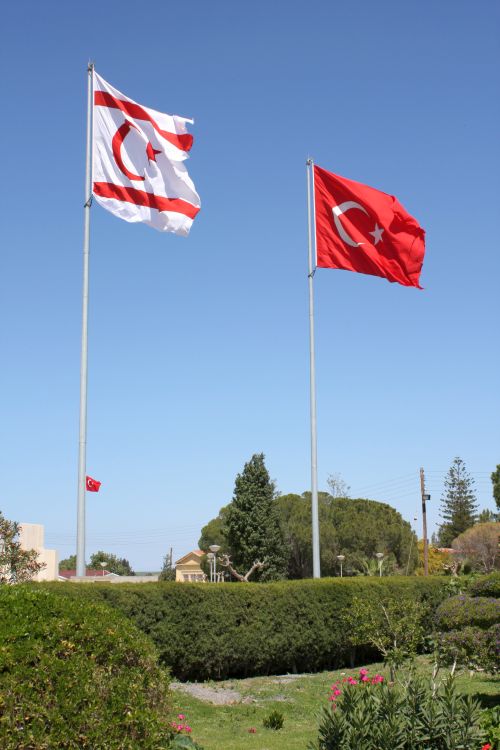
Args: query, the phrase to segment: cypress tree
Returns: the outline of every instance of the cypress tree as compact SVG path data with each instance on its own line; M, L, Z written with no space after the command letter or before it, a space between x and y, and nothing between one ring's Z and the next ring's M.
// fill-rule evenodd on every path
M255 454L245 465L242 473L237 475L232 502L228 507L225 522L225 535L233 566L243 575L248 571L256 560L265 561L265 567L252 576L252 580L268 581L284 578L286 574L288 556L280 523L278 510L275 500L275 487L269 476L264 460L264 454Z
M441 501L441 510L440 514L443 520L438 533L440 547L451 547L453 540L467 529L473 526L477 519L477 502L474 490L474 480L466 470L464 461L457 456L453 462L444 481L444 491Z
M496 503L497 509L500 514L500 464L498 464L495 471L491 474L491 478L493 485L493 496Z

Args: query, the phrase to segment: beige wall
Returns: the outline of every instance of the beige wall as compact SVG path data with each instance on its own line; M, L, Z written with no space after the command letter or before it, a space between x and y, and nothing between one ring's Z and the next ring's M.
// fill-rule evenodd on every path
M40 524L21 523L20 526L20 533L19 537L22 550L36 550L38 554L38 562L44 563L45 567L32 579L36 581L58 580L58 563L59 565L58 552L55 550L48 550L44 548L44 526Z
M207 580L199 564L199 558L195 559L193 558L183 563L176 563L176 581L181 582L201 582Z

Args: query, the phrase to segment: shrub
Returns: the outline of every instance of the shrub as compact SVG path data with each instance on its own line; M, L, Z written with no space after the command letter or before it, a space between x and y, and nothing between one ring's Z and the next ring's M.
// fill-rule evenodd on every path
M391 679L394 679L395 672L404 662L413 658L422 644L425 631L424 622L428 612L427 606L417 599L401 596L397 598L380 595L379 600L367 607L365 600L355 596L351 606L343 618L347 642L353 645L369 643L383 656L385 664L389 665L391 670Z
M103 600L126 615L155 642L162 660L179 679L203 679L301 671L314 671L346 665L350 657L342 616L351 606L355 596L364 599L368 608L382 596L426 601L432 612L443 597L443 578L385 578L325 579L259 584L229 584L213 585L160 583L111 585L107 584L40 584L64 590L67 596ZM361 660L375 654L372 646L367 643L357 646L357 657Z
M403 684L387 684L381 676L369 677L367 670L361 670L358 676L345 678L344 682L333 685L329 708L323 710L319 731L318 743L310 745L310 750L425 750L477 750L484 731L479 725L481 713L478 703L472 699L457 694L451 677L439 689L420 678L410 678Z
M490 750L500 750L500 706L495 707L484 711L481 718L481 725L483 732L483 741L490 745Z
M473 581L468 588L468 595L454 596L444 601L436 611L436 626L441 633L436 634L435 640L438 664L452 664L454 669L456 665L463 665L471 669L483 669L493 673L500 669L500 599L498 595L500 591L500 574L494 573Z
M264 717L263 722L263 727L274 730L279 730L283 728L284 722L284 718L283 713L277 710L272 710L268 716Z
M499 636L500 625L496 625L486 631L475 627L465 627L459 630L455 630L438 634L436 641L438 656L438 662L441 667L456 664L464 665L471 670L483 669L492 673L499 669Z
M94 604L83 599L63 597L40 586L0 587L0 744L2 750L56 748L71 750L123 750L140 747L148 750L170 747L172 735L166 716L169 710L168 675L158 666L156 651L149 639L119 613L101 604Z
M443 602L438 608L436 612L436 623L439 630L447 631L452 630L459 629L466 626L476 626L482 628L487 628L499 622L500 622L500 599L481 597L473 598L461 595L462 596L453 597Z
M470 595L474 597L491 597L500 598L500 571L498 572L494 572L486 576L482 576L474 581L469 588Z

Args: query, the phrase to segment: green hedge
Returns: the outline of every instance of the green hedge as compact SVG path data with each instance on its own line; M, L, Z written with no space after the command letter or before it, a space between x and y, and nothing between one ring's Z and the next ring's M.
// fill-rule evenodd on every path
M354 596L364 598L368 607L381 597L414 598L428 601L433 611L445 596L444 578L373 577L368 578L291 581L268 584L228 584L212 585L167 583L149 584L46 584L72 597L86 597L103 600L123 613L154 640L162 661L181 679L202 679L302 671L314 671L346 665L349 660L342 615L349 609ZM358 658L367 658L368 646L358 652Z
M438 608L436 614L436 623L439 630L444 631L449 631L462 628L466 626L474 626L485 629L490 627L500 622L500 599L483 597L472 598L464 595L460 595L451 598L443 602Z
M0 586L0 747L4 750L65 748L69 750L126 750L139 747L146 750L171 747L172 734L168 719L170 704L167 672L158 666L156 651L151 641L120 613L102 604L89 602L80 597L60 596L64 584L57 591L38 586Z
M500 598L500 571L499 571L477 578L471 585L468 592L471 597L491 597Z

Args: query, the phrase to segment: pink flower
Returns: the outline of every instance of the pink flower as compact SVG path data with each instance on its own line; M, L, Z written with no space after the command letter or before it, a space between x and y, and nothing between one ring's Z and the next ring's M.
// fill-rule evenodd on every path
M347 680L348 684L353 685L359 684L358 683L358 682L355 678L351 677L348 677Z
M192 732L192 728L188 725L187 724L184 726L184 730L188 733L190 733Z
M337 689L333 690L333 696L336 696L334 697L341 695L342 691L340 689L336 688Z
M492 747L490 743L486 743L486 744L482 746L481 750L491 750L491 746Z
M364 668L361 668L359 671L360 676L368 674L368 669Z
M185 715L183 714L178 714L177 718L181 720L185 719Z

